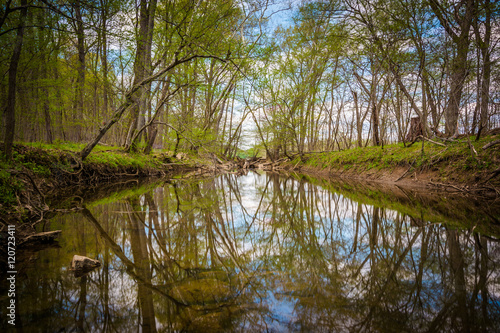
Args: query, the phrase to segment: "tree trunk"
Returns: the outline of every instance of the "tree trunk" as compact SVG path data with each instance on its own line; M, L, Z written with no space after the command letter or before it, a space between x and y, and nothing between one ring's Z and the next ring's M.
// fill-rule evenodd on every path
M75 115L76 119L79 119L76 128L76 140L81 142L82 138L82 127L81 120L83 116L84 104L84 96L85 74L85 40L84 29L81 12L80 1L76 1L75 5L76 27L77 42L78 56L78 72L76 85L75 108Z
M411 119L410 128L407 135L405 140L408 142L412 142L416 140L418 136L423 135L424 136L422 123L420 117L414 117L412 118Z
M139 30L137 38L137 42L136 57L134 65L134 85L138 84L147 76L151 75L151 48L154 23L154 17L156 9L157 0L151 0L148 5L148 0L141 0L140 9L139 26ZM134 151L137 149L137 145L141 138L140 135L133 139L137 130L143 127L145 122L144 115L146 107L147 93L150 89L150 83L140 88L133 97L134 105L131 111L132 121L128 132L126 144L128 149Z
M12 155L12 145L14 140L15 124L15 115L16 93L17 73L23 42L25 19L27 15L27 0L21 0L21 4L22 8L20 14L19 23L14 48L9 67L9 73L8 84L9 82L7 101L7 106L5 110L5 125L4 148L4 152L6 159L11 159Z
M454 5L454 13L446 13L442 6L437 0L430 0L429 4L432 10L451 39L456 46L456 55L452 62L450 70L450 88L448 102L445 112L445 133L449 136L458 136L458 121L460 110L460 104L465 80L468 74L467 61L470 39L469 35L474 12L474 0L463 0ZM455 33L456 29L450 24L452 15L460 29L460 34Z
M108 73L107 50L107 14L108 16L107 4L104 0L100 0L100 2L102 9L101 13L102 17L102 43L101 48L102 46L101 55L102 71L103 79L103 117L108 117Z
M457 54L455 58L452 62L451 72L451 82L448 103L445 112L445 133L449 136L458 136L458 121L460 110L460 104L464 82L468 72L467 67L468 39L457 45Z
M374 103L372 106L372 116L373 134L373 143L375 146L379 146L380 144L379 131L379 118L378 114L377 105Z
M485 0L485 27L484 29L485 33L484 40L481 39L480 33L480 29L477 23L479 20L478 15L476 15L476 20L474 27L476 38L479 44L483 60L482 71L481 90L480 117L480 121L478 130L476 140L480 139L483 129L487 126L488 118L489 95L489 91L491 75L491 63L489 46L490 48L491 30L491 19L492 5L489 0Z

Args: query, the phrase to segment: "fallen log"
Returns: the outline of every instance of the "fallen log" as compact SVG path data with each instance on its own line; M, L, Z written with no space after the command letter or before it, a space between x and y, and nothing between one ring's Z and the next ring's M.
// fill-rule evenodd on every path
M496 140L487 144L482 147L483 150L490 148L500 143L500 140Z
M55 230L57 231L43 232L39 233L30 235L23 239L19 242L19 246L26 247L31 247L36 246L53 243L62 231L60 230Z

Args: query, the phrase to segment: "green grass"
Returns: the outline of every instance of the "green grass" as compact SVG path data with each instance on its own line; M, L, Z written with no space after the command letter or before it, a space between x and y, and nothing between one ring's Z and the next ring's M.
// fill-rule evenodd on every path
M19 191L23 190L22 182L12 176L11 172L7 171L11 169L11 165L1 161L0 166L0 213L4 212L4 206L14 205L17 201L16 195Z
M56 179L61 180L78 171L81 165L77 153L86 145L67 142L56 142L55 144L33 143L17 143L13 146L12 159L8 161L0 154L0 214L5 214L17 204L18 198L22 198L22 192L29 189L31 185L29 178L34 179L38 186L52 183ZM83 167L93 174L102 172L108 176L127 174L134 174L138 170L162 170L166 167L160 160L151 155L137 154L128 154L115 147L102 146L98 145L83 163ZM140 172L144 174L149 172Z
M72 171L70 166L76 164L77 153L81 151L87 144L79 143L57 141L53 144L39 143L40 142L23 144L23 146L33 148L33 151L38 153L37 159L41 164L26 162L23 163L27 168L42 175L50 175L50 168L47 166L65 169L67 171ZM161 163L151 156L138 153L126 153L120 150L121 147L97 145L89 155L83 162L84 165L91 165L105 167L112 169L149 168L161 168ZM25 153L22 159L26 159L26 155L30 153Z
M103 152L93 152L88 156L84 162L84 164L95 164L104 165L113 168L152 168L161 167L160 163L151 156L147 155L139 154L131 154L125 153L118 151L105 151Z
M403 143L389 145L382 147L374 147L356 148L344 151L305 155L307 159L303 165L324 169L328 167L341 170L347 170L352 169L360 171L372 170L391 169L398 167L407 167L411 165L417 169L429 169L438 170L444 167L461 171L476 171L487 170L498 167L500 159L499 149L494 147L484 151L481 147L495 139L491 137L485 137L476 142L472 136L471 143L478 153L477 160L472 154L466 138L455 142L447 143L445 147L429 142L424 142L424 149L422 154L422 143L418 142L409 147L404 147ZM291 163L297 163L299 158Z
M40 148L46 150L59 150L73 152L78 152L82 150L86 145L85 143L78 143L63 141L56 140L54 144L49 144L40 142L20 143L26 146L36 148ZM97 144L92 152L96 152L110 150L119 150L121 147L113 146L106 146Z

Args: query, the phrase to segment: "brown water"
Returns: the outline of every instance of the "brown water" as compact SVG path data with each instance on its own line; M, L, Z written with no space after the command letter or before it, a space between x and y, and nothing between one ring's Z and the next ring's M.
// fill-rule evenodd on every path
M227 174L204 180L174 180L168 183L115 193L104 199L86 204L87 209L76 213L57 216L43 226L44 230L62 230L58 247L36 253L19 268L17 279L18 323L28 332L238 332L355 332L500 331L500 245L493 221L499 217L495 204L486 209L473 200L452 199L443 194L422 196L408 191L393 196L372 188L361 190L352 185L285 177L274 174L249 173L243 176ZM68 267L75 253L100 260L103 266L77 279ZM5 298L2 294L2 324L6 328Z

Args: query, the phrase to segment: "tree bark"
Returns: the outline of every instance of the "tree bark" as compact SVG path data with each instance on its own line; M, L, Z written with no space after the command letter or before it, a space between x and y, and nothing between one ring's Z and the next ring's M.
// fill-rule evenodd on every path
M8 84L9 82L7 101L7 106L5 110L5 125L4 148L4 152L6 159L11 159L12 155L12 147L14 139L15 125L15 110L16 100L17 78L17 74L20 57L22 49L25 21L27 14L27 0L21 0L21 6L25 7L21 9L18 28L14 48L9 67L9 73Z
M477 21L479 20L478 15L476 15L476 20L474 23L474 30L476 35L476 39L480 47L481 54L483 59L482 69L481 92L480 96L481 100L480 105L480 120L476 140L480 139L483 129L486 128L488 120L489 93L491 74L490 44L491 34L491 22L492 4L489 0L485 0L485 19L484 28L485 34L484 39L481 39L479 26Z
M436 0L430 0L429 5L441 24L456 46L456 54L451 64L450 73L450 88L447 106L445 112L445 133L449 136L454 137L458 135L458 121L460 110L460 104L465 80L468 74L467 61L467 56L469 48L469 34L475 9L474 6L474 0L462 0L454 6L454 11L453 15L458 24L460 31L458 35L455 26L452 26L450 17L452 14L446 13L440 2ZM465 6L464 14L460 14Z
M83 115L84 105L84 96L85 74L85 42L84 27L82 19L81 10L81 2L77 1L74 6L75 7L76 27L77 42L78 58L78 72L76 85L75 108L75 115L78 119L82 119ZM82 127L81 120L79 120L76 126L76 140L81 142L82 138Z
M156 9L157 0L151 0L148 4L148 0L141 0L140 6L139 29L137 40L136 58L134 64L134 85L141 81L146 77L151 75L151 58L152 40L154 24L154 17ZM140 88L133 97L134 103L131 113L132 119L128 133L126 143L128 149L135 151L141 136L137 136L133 141L135 134L145 123L144 115L147 104L147 93L150 89L150 83Z

